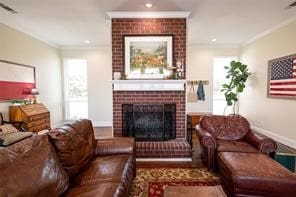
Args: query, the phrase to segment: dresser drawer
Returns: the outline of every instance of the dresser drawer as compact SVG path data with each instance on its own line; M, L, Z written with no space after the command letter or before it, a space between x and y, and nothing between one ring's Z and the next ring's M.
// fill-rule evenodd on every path
M38 132L42 130L49 129L50 129L50 123L45 123L45 124L34 126L28 129L29 131L34 132Z
M44 118L46 119L35 120L31 122L29 122L25 124L27 128L32 128L30 127L38 126L44 124L49 123L49 119L48 118Z
M40 120L41 119L45 119L49 118L50 114L49 116L49 113L43 113L45 114L40 114L34 115L30 117L29 118L30 121Z

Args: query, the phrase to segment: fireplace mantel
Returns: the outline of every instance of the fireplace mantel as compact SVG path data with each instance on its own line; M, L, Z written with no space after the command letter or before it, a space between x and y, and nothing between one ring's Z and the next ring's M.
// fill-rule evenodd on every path
M112 81L113 85L113 90L116 91L184 91L185 89L184 84L185 86L186 80L114 80Z

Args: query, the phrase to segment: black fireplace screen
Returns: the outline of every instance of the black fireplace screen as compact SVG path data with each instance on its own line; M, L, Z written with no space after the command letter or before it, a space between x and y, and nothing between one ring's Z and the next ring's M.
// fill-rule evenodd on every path
M176 135L176 104L151 105L127 104L122 104L122 122L123 136L131 137L135 137L136 141L163 141L173 139L175 139Z

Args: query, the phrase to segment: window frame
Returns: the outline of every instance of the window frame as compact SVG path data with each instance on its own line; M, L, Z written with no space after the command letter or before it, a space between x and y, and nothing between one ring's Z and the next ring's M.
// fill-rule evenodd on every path
M225 58L232 59L231 61L239 61L239 57L237 56L232 55L228 56L214 56L213 61L213 93L212 91L213 95L213 99L212 103L213 115L215 111L214 106L215 101L225 101L225 106L226 108L226 103L225 98L221 99L214 99L216 98L215 95L215 91L214 91L216 86L214 85L216 84L215 77L215 59ZM230 113L227 113L227 108L226 111L224 107L224 113L220 114L219 112L218 115L226 115ZM225 81L226 83L226 80Z
M71 121L75 119L68 118L70 114L70 103L73 102L86 102L88 107L88 96L85 98L70 98L69 95L67 95L69 91L69 87L67 82L69 78L69 76L65 73L69 73L69 65L66 63L70 60L84 60L86 64L86 70L87 68L88 62L86 58L82 58L71 57L67 58L63 58L63 67L62 71L63 83L63 119L67 121ZM84 117L87 118L89 118L88 117ZM88 113L88 108L87 111ZM88 116L88 114L86 115Z

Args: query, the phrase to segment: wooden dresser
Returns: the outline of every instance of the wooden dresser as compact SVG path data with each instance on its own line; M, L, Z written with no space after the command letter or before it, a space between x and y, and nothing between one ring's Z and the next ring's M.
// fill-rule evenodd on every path
M24 126L26 130L33 132L38 132L45 129L50 129L50 113L46 107L43 104L39 103L38 104L34 104L15 106L9 106L9 115L10 121L21 121L25 123Z

